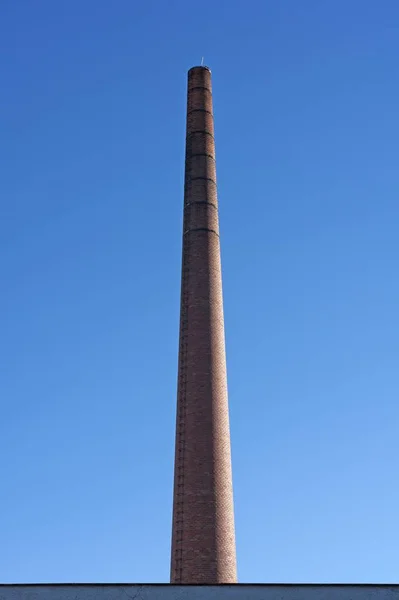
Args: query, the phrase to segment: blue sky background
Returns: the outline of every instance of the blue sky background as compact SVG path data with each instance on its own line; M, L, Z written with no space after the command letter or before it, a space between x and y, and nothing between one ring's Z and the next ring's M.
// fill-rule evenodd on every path
M398 192L399 3L395 0L204 0L197 2L148 0L3 0L0 4L0 317L0 582L85 581L168 581L169 571L182 212L186 71L204 57L213 70L239 573L241 582L398 582L399 490Z

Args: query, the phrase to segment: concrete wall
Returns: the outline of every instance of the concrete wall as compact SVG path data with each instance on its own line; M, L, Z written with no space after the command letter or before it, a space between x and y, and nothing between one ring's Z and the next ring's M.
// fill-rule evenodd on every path
M0 600L399 600L399 585L247 585L201 586L143 585L121 584L77 584L43 585L0 585Z

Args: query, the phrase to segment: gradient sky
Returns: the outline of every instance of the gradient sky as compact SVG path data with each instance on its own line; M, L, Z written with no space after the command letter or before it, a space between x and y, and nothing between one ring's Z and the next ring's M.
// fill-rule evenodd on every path
M399 3L395 0L204 0L197 2L149 0L2 0L0 7L0 315L0 582L83 581L167 582L169 573L182 221L186 70L205 58L213 73L239 576L241 582L398 582L399 496L399 371L398 192Z

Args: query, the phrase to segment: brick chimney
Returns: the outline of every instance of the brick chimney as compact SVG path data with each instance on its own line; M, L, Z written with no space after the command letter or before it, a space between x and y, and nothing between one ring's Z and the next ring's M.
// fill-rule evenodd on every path
M171 570L171 582L181 584L215 584L236 582L236 557L226 365L217 191L216 180L213 109L210 69L202 66L189 69L188 77L183 242L176 436Z

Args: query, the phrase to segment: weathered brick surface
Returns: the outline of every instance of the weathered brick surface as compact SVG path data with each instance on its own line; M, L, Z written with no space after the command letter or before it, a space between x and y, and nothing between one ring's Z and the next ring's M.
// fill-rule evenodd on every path
M184 208L182 279L177 413L171 575L171 583L236 583L236 558L226 369L223 306L216 182L214 134L210 70L205 67L195 67L188 72L187 125Z

